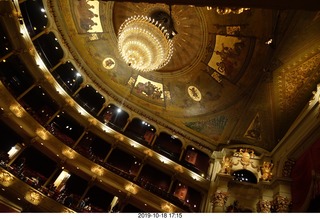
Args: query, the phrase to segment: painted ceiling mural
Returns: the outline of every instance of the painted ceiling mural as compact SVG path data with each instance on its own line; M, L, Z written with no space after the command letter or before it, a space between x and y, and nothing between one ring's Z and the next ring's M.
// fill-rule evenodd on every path
M194 7L186 5L174 5L156 4L104 1L106 2L81 0L77 1L64 1L60 0L55 3L65 11L59 15L63 18L57 21L61 33L73 57L85 73L87 79L95 82L100 92L113 91L121 102L131 102L158 117L167 121L211 145L227 144L230 140L250 144L255 144L269 150L275 146L278 132L283 135L296 114L295 109L303 107L319 79L320 47L319 39L320 19L315 12L304 14L305 20L296 21L290 12L282 12L258 9L247 10L240 14L221 15L204 7ZM149 72L139 72L127 66L120 57L117 46L117 33L120 26L125 19L133 15L148 15L159 8L171 14L177 34L174 38L174 56L167 66L157 71ZM300 40L295 37L303 30L305 35ZM279 51L274 49L281 40ZM276 28L286 30L276 32ZM277 121L270 124L270 120Z

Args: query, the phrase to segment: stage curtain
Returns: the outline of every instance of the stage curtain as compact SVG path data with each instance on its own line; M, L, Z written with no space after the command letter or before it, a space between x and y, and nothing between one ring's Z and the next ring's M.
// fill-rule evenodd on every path
M302 155L296 162L292 170L291 176L293 181L292 182L292 210L295 212L299 212L307 199L308 194L310 189L312 190L312 196L317 196L320 191L315 188L318 183L313 183L315 178L314 175L318 175L320 172L320 158L319 160L320 152L320 139L313 144L310 148L305 151Z

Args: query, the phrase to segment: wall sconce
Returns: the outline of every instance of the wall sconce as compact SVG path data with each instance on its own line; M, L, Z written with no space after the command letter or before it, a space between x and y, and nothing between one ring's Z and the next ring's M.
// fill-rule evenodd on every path
M184 171L181 165L178 165L174 167L175 170L181 173L185 172Z
M160 161L161 162L165 164L169 164L172 163L169 159L161 155L159 155L157 156Z
M120 141L123 141L124 139L123 135L119 134L114 135L115 138Z
M173 207L168 203L164 203L161 205L161 209L165 212L170 212L168 213L174 212L173 209Z
M75 153L73 149L69 148L66 148L62 150L62 154L65 156L70 159L74 159L75 157Z
M54 84L55 80L53 78L51 74L47 73L45 73L45 77L47 81L51 84Z
M24 111L22 107L20 105L16 104L11 104L9 108L12 113L17 117L20 118L24 115Z
M36 130L36 134L43 140L47 140L48 139L48 135L46 130L42 128L37 128Z
M33 190L30 190L26 193L25 198L28 202L29 202L34 205L38 205L41 201L43 197L41 194Z
M66 101L69 106L74 107L75 103L73 99L71 98L66 98Z
M150 157L153 157L153 151L151 149L147 149L143 151L145 152L144 153Z
M131 184L127 184L125 187L125 190L135 195L136 193L137 195L138 191L136 187L135 188L134 184L130 183Z
M104 173L104 171L102 167L100 166L93 166L91 169L92 172L99 176L102 176Z
M1 171L0 174L0 182L3 186L8 187L12 184L14 179L12 175L10 173L3 171Z
M88 120L90 124L91 124L95 126L97 125L97 120L94 118L89 118Z

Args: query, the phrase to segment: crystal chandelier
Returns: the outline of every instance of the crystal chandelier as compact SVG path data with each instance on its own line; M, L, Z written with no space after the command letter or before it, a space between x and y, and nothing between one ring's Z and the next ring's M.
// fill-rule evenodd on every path
M118 35L118 48L121 56L128 65L133 68L139 71L143 72L147 72L157 70L165 66L169 62L171 58L173 53L173 49L172 32L168 29L164 23L155 19L151 17L138 15L140 16L133 16L125 20L123 24L120 27Z

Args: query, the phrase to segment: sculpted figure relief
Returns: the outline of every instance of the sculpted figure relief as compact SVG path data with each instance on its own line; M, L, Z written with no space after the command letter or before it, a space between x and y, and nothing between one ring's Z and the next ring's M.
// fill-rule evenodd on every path
M240 154L242 157L240 161L244 168L245 168L251 164L251 163L250 159L254 157L254 151L252 150L244 149L240 149Z
M250 149L240 149L239 152L235 152L234 155L235 156L240 158L240 160L239 158L235 164L234 162L234 165L238 165L240 162L244 169L246 169L249 167L251 167L257 169L258 169L258 166L255 166L251 159L253 159L255 157L254 150Z
M232 158L224 156L222 161L221 162L222 166L220 172L221 173L230 174L231 172L232 167L233 165Z
M266 161L264 161L262 166L260 167L261 171L261 175L260 179L264 180L265 181L270 181L272 179L272 175L273 163Z

